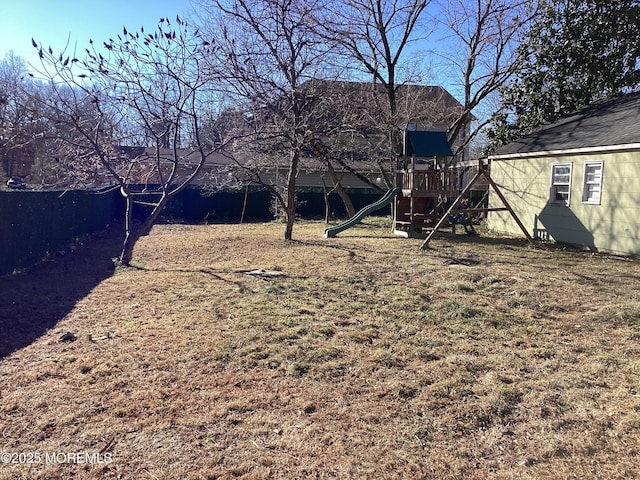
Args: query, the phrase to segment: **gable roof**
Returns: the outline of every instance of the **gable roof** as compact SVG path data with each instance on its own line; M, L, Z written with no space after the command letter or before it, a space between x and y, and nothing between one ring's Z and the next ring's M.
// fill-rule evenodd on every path
M174 167L178 167L172 184L179 184L188 178L198 166L201 159L200 152L196 150L179 148L174 151L172 148L161 148L157 151L155 147L133 146L119 146L121 164L116 169L130 184L158 185L162 183L160 172L166 179ZM197 185L209 172L227 172L237 164L232 155L224 151L209 150L204 152L206 156L200 175L192 182Z
M640 92L636 92L618 96L612 99L594 104L572 115L555 122L498 149L489 157L493 159L524 157L545 154L557 154L579 152L615 150L630 148L640 148Z
M456 120L464 110L463 105L442 86L411 84L398 84L395 89L397 114L407 122L418 123L426 125L444 125L448 126ZM308 90L315 90L328 97L333 105L339 105L345 103L352 109L367 110L372 108L386 108L386 92L384 87L381 83L320 79L307 80L303 86Z

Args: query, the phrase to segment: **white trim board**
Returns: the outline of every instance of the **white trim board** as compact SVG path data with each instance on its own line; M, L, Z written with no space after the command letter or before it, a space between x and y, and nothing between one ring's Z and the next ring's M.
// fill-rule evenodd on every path
M640 143L629 144L605 146L584 147L569 149L561 149L544 151L528 152L514 153L499 155L491 155L487 158L490 160L500 160L524 158L555 156L559 156L577 154L606 153L612 153L624 151L640 150Z

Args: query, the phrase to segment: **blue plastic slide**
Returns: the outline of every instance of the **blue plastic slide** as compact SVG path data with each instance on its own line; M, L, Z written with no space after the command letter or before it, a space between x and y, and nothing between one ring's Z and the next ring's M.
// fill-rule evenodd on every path
M324 236L326 238L330 238L334 237L341 232L352 227L362 221L362 219L392 202L396 195L402 191L401 187L397 187L390 190L379 200L363 208L352 217L346 221L338 225L325 229Z

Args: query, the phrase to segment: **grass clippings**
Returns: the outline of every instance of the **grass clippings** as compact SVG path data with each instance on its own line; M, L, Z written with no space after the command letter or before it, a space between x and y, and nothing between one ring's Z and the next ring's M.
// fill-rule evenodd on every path
M109 270L103 260L92 271L91 258L109 259L114 246L104 237L70 255L0 281L3 292L3 338L0 365L0 456L0 479L264 479L268 478L581 479L640 477L640 303L639 262L548 247L529 249L525 243L506 239L442 237L431 242L432 249L420 251L421 240L394 237L386 224L374 219L333 239L322 239L323 223L300 222L292 242L281 241L282 224L158 226L136 247L134 267ZM39 462L21 463L29 453L42 455Z

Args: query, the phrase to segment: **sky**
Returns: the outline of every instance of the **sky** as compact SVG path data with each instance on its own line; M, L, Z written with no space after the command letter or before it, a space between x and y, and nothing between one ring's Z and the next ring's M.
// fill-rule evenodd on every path
M32 38L46 48L51 46L55 53L61 52L69 40L70 55L75 45L82 54L92 38L95 42L102 42L121 33L124 25L129 31L137 31L142 26L147 30L154 30L162 16L173 20L178 15L187 16L191 8L191 0L0 0L0 60L9 50L37 67L39 63L37 51L32 45Z
M103 42L121 33L124 25L128 31L138 31L142 25L146 31L154 30L162 16L173 20L177 15L188 18L197 0L0 0L0 61L10 50L27 62L30 71L36 75L41 66L36 49L32 45L32 38L46 49L51 46L56 56L69 44L65 56L73 56L75 50L77 58L82 58L91 38L99 48ZM420 82L443 85L455 96L460 97L459 87L451 81L451 75L425 67L425 77ZM418 50L433 47L428 40L426 45L415 46Z

